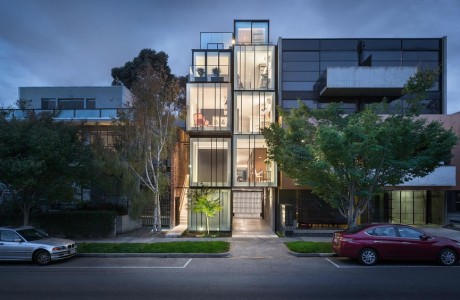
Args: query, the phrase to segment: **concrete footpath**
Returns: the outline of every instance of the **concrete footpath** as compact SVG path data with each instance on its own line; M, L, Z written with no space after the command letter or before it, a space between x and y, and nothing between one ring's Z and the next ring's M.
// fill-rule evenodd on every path
M329 236L315 236L311 233L307 236L284 237L280 238L273 233L266 232L258 232L234 235L233 237L221 238L199 238L195 237L165 238L163 233L155 233L151 232L150 228L144 227L140 229L113 237L92 239L76 239L78 243L90 242L93 243L155 243L168 242L191 241L201 242L202 241L228 241L231 245L229 253L219 254L147 254L143 255L121 254L101 254L97 255L87 254L79 254L79 256L97 256L101 257L140 256L163 257L217 257L256 258L287 258L295 256L306 256L291 253L284 244L285 242L298 241L331 242L333 230ZM415 226L431 235L442 236L453 239L460 240L460 230L431 226ZM311 256L324 256L332 254L316 254Z

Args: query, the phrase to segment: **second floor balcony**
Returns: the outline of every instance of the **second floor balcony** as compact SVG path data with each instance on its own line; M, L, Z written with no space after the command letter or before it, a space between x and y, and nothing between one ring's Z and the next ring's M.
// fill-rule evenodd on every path
M189 81L192 82L230 82L230 65L191 65L189 71Z
M26 119L32 113L36 114L47 113L53 114L53 119L60 121L76 121L81 122L81 121L104 122L111 121L119 117L119 111L128 111L128 109L113 108L113 109L106 108L104 109L27 109L23 110L19 109L8 109L2 110L6 113L7 119L17 118L18 119Z

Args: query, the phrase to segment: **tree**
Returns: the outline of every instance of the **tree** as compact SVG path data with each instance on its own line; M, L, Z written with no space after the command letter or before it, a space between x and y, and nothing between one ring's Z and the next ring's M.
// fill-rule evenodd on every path
M86 182L86 175L91 165L91 150L82 138L80 127L74 124L54 121L52 115L44 113L38 115L25 111L27 118L22 119L10 118L8 114L1 114L0 119L0 180L8 190L13 202L21 207L24 218L24 225L28 225L30 212L38 200L46 198L49 202L56 201L69 201L73 199L75 183L82 185Z
M210 218L214 217L216 213L220 212L223 208L217 191L202 186L202 189L194 189L190 190L188 195L189 199L189 209L196 213L203 213L206 218L206 227L207 233L209 236L209 222Z
M153 225L152 231L156 232L161 231L161 224L160 197L168 186L167 169L167 161L174 145L176 129L175 122L180 114L181 108L179 101L179 95L180 89L178 80L170 74L169 68L155 67L148 64L137 70L137 77L132 85L133 99L129 105L133 109L127 114L120 114L119 119L121 137L119 150L124 161L139 179L142 186L150 190L152 194L154 208Z
M361 112L345 115L337 103L331 104L324 110L310 109L299 102L299 109L280 111L284 125L273 124L263 132L268 148L269 157L277 163L279 169L294 180L298 184L311 187L312 191L338 210L348 221L348 227L355 226L360 215L366 208L373 195L381 191L384 186L401 184L414 178L426 176L439 166L450 160L452 147L456 144L457 138L452 130L445 130L440 122L430 122L418 117L419 100L412 100L410 109L404 114L379 115L376 111L382 111L383 104L368 107ZM423 99L418 94L427 90L417 88L433 79L431 72L420 71L410 80L404 91L417 94L413 99Z
M112 85L119 85L123 84L125 86L129 89L132 90L135 84L139 78L139 74L144 72L148 68L155 72L160 72L166 75L170 79L174 77L171 73L171 71L168 65L168 56L164 51L157 52L151 49L144 49L140 51L138 56L133 59L133 61L128 62L127 61L123 67L117 67L112 69L111 73L113 78Z
M96 136L92 142L93 160L92 178L96 179L91 182L91 199L101 199L105 197L125 198L127 202L129 215L136 219L140 217L147 202L147 193L139 190L139 181L136 175L131 172L121 158L118 152L112 148L105 147L100 137Z

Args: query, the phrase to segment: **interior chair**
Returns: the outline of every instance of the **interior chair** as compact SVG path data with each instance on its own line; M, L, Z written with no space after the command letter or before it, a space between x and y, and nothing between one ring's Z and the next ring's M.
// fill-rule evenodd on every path
M195 113L193 117L194 117L194 125L197 126L205 126L209 125L209 121L207 120L206 119L202 113Z

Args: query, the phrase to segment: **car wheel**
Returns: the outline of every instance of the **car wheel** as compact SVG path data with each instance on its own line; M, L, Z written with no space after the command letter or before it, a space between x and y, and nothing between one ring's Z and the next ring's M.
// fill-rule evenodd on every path
M38 250L34 255L34 262L38 264L39 265L45 265L51 262L51 256L49 252L45 250Z
M458 259L457 260L457 255L454 251L454 250L447 248L440 250L438 261L439 260L440 265L449 266L456 264Z
M360 263L364 265L369 266L376 264L378 260L378 256L376 251L374 249L368 248L366 248L360 251L358 259Z

